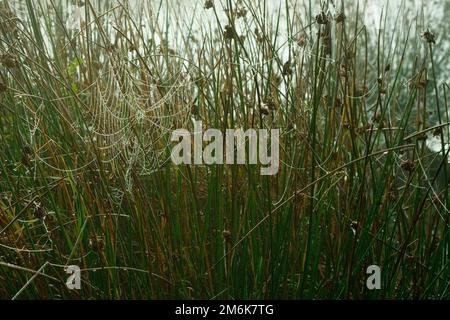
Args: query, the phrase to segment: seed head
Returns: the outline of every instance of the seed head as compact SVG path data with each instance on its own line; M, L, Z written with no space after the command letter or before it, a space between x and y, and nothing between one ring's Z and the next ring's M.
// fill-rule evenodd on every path
M433 33L428 29L421 34L422 39L424 39L427 43L431 44L435 44L436 39L436 35Z
M316 22L321 25L325 25L328 24L329 20L327 14L323 11L321 11L315 18Z
M307 43L307 40L305 36L300 36L297 40L297 45L301 47L305 47Z
M96 235L93 235L89 240L89 245L91 249L95 252L99 252L103 251L104 247L104 242L102 238Z
M236 17L237 19L241 18L245 18L245 17L247 13L247 9L245 7L241 7L237 9L236 13Z
M222 235L225 241L227 242L231 242L232 240L232 236L231 231L227 230L223 230Z
M385 67L385 72L389 72L391 69L391 64L387 64Z
M34 206L33 211L33 215L38 219L43 219L45 217L46 213L40 202L34 201L33 204Z
M5 92L8 88L8 87L1 79L0 82L0 93L1 93Z
M276 109L276 105L270 96L265 102L264 100L260 108L261 113L265 115L269 115L271 111L277 110Z
M225 39L231 39L235 38L235 31L233 27L229 25L227 25L224 27L224 31L223 34Z
M205 1L204 5L204 9L210 9L214 7L213 1L212 0L209 0Z
M293 74L292 69L290 61L287 61L283 66L282 73L285 76L289 76Z
M442 128L443 127L439 127L433 130L433 135L434 137L439 136L443 133Z
M422 133L416 136L417 141L425 141L429 138L428 137L426 133ZM419 123L422 124L422 122Z
M16 68L20 65L19 64L18 61L16 57L10 54L4 54L0 56L0 61L4 67L11 69Z
M408 160L403 163L402 163L401 167L406 171L411 173L412 172L414 171L415 167L415 165L413 161L412 160Z
M256 41L259 43L263 43L264 41L264 37L256 27L255 29L254 33L255 31Z
M345 22L346 17L344 13L340 12L342 13L338 13L335 17L336 24L337 23L341 23Z
M21 160L22 164L26 166L27 167L31 166L30 165L33 151L29 145L25 145L22 150L22 158Z
M341 77L345 78L349 76L350 74L349 68L344 64L341 64L338 70L338 75Z
M267 104L268 103L264 103L260 106L260 110L261 114L265 115L269 115L270 114L270 110Z

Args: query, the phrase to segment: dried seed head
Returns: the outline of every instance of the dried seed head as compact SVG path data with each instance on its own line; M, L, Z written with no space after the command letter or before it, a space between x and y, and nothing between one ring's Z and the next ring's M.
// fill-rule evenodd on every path
M408 160L403 163L402 163L401 167L406 171L411 173L412 172L414 171L415 167L415 165L413 161L412 160Z
M1 93L5 92L8 88L8 87L1 79L0 82L0 93Z
M27 144L23 147L23 153L25 153L31 155L33 151L31 147Z
M36 202L33 202L34 207L33 210L33 215L38 219L44 219L46 215L46 213L40 202L34 201Z
M237 19L241 18L245 18L245 17L247 13L247 9L245 7L241 7L237 9L236 13L236 17Z
M342 13L338 13L335 17L336 24L337 23L341 23L345 22L346 17L344 13L340 12Z
M172 257L173 262L177 262L180 261L180 257L178 253L174 253L173 252Z
M321 11L315 18L316 22L321 25L325 25L328 24L329 20L327 14L323 11Z
M30 167L31 160L33 151L29 145L25 145L22 150L22 156L21 160L22 164L26 166L26 167Z
M4 67L11 69L16 68L20 65L19 64L18 61L16 57L10 54L4 54L0 56L0 61Z
M260 110L261 114L265 115L269 115L270 114L270 110L267 103L262 103L261 107L260 105Z
M426 133L423 133L416 136L417 141L426 141L428 138ZM420 124L422 124L421 122Z
M273 111L277 109L276 105L272 98L273 97L270 97L264 101L263 102L261 109L262 112L267 115L268 114L271 112L269 111ZM263 112L263 110L267 110L267 114Z
M425 30L421 35L422 39L426 41L427 43L431 44L435 44L436 39L436 35L429 30Z
M292 69L290 61L288 61L283 65L282 72L283 76L289 76L293 74Z
M227 242L231 242L232 240L232 235L230 231L228 230L223 230L222 235L225 241Z
M339 77L340 76L345 78L349 76L349 70L345 64L341 64L338 70Z
M307 45L307 41L306 37L302 35L303 36L299 36L297 40L297 45L301 47L305 47Z
M104 242L102 238L98 236L94 235L89 239L89 245L91 249L95 252L99 252L103 251L104 247Z
M214 7L214 5L212 0L209 0L205 1L204 5L204 9L210 9Z
M440 127L433 130L433 136L435 137L440 136L443 132L442 127Z
M227 25L224 27L224 31L223 34L225 39L231 39L235 38L235 31L233 27L229 25Z
M263 43L264 41L264 37L260 32L257 27L256 29L255 27L255 29L254 33L255 31L256 41L259 43Z
M379 93L384 95L385 93L386 95L386 90L385 83L383 79L383 77L382 79L381 77L377 79L377 81L379 89Z

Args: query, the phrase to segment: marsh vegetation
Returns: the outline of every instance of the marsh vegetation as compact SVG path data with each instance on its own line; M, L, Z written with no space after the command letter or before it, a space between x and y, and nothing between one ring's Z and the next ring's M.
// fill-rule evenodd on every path
M140 298L231 299L297 298L308 299L449 299L450 255L448 172L449 76L448 0L412 6L405 2L374 12L374 1L263 1L241 0L189 1L2 0L0 10L0 297L31 299L136 299ZM231 129L280 129L279 167L276 175L262 176L260 164L174 165L170 162L172 132L183 127L192 131L194 121L202 121L204 128ZM83 290L67 290L64 266L80 265ZM368 290L365 284L368 265L381 266L383 290Z

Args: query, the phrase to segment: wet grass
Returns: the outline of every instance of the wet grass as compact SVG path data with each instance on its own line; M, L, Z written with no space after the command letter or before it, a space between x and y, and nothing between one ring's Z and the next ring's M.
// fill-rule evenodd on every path
M127 2L74 1L73 13L68 14L69 1L1 1L0 28L0 298L138 299L142 298L231 299L297 298L316 299L448 299L450 271L448 193L448 86L444 82L447 55L443 30L429 30L425 13L408 11L405 7L382 15L376 32L364 25L365 3L345 3L285 2L280 8L255 1L207 1L192 14L171 13L163 0L137 10ZM170 161L172 129L192 128L192 119L201 120L206 128L281 128L280 169L276 176L261 176L258 165L173 166ZM82 291L67 290L64 266L79 265L82 270ZM382 289L370 291L366 286L366 268L371 265L381 266ZM442 142L441 152L431 152L427 145L432 138ZM69 29L67 20L75 17L79 24Z

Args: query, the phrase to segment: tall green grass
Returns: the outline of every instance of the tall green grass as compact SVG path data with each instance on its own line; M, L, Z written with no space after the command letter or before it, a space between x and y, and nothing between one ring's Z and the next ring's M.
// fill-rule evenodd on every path
M2 1L0 7L0 147L0 298L139 299L262 299L266 298L311 299L448 299L450 271L448 192L448 91L445 60L448 51L442 29L434 30L423 11L411 12L404 5L396 12L383 12L377 27L364 25L365 2L280 1L280 6L258 1L217 0L198 5L191 16L175 10L167 1L152 1L138 10L128 1ZM193 118L212 128L281 128L280 170L276 176L260 177L258 165L172 166L170 159L172 129L191 128ZM82 270L82 291L67 290L64 266L79 265ZM366 289L366 267L379 264L382 272L382 290ZM441 138L442 152L432 153L427 146L427 140ZM75 13L67 14L74 3L79 26L68 26Z

